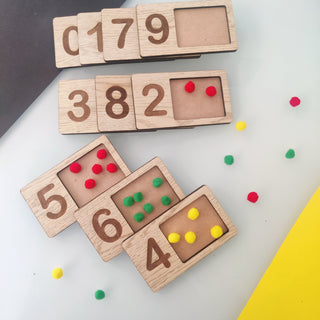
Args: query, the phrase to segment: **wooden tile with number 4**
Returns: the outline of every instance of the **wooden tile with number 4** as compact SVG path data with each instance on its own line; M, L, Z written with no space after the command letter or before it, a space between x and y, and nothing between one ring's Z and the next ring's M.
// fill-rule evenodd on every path
M130 171L110 142L106 136L101 136L36 179L21 189L21 193L30 208L49 237L53 237L75 222L74 212L85 203L91 200L98 195L101 189L103 191L129 174ZM95 189L90 190L86 190L84 186L85 175L94 176L91 170L91 166L96 162L95 155L98 149L105 149L106 158L115 163L118 169L117 173L110 179L105 179L106 174L101 173L101 178ZM77 161L80 173L75 174L71 172L70 165ZM85 195L82 194L84 189Z
M237 231L235 227L207 186L203 186L171 208L158 218L123 242L123 247L149 286L154 291L158 291L230 239L236 235ZM198 208L198 216L189 216L189 209L194 211ZM174 236L170 243L167 236L171 232ZM186 235L190 233L195 235L191 238ZM177 232L181 233L181 237ZM184 251L180 250L184 247Z
M117 255L123 250L121 244L125 239L142 228L169 208L180 201L184 196L184 194L168 170L159 158L155 158L141 167L76 212L75 216L79 224L103 260L108 261ZM153 183L156 178L157 184Z

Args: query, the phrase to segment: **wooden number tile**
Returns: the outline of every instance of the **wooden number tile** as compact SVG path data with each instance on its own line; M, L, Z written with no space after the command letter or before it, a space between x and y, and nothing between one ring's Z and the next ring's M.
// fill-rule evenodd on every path
M174 206L144 228L123 242L123 247L145 280L153 291L158 291L227 241L237 234L237 230L207 186L203 186Z
M82 65L89 64L96 64L105 63L103 56L103 46L102 31L101 12L91 12L87 13L80 13L77 15L78 23L79 45L80 62Z
M139 60L141 59L139 47L136 13L136 8L121 8L119 9L104 9L101 11L102 17L103 48L104 58L107 61L134 60Z
M219 71L204 71L169 73L147 74L136 74L132 76L132 81L137 128L141 130L156 128L185 127L198 125L202 125L228 123L232 121L232 115L229 91L226 72L219 69Z
M32 182L23 188L21 192L24 198L49 237L54 236L75 222L74 213L77 209L85 204L129 174L129 170L110 142L105 136L101 136Z
M131 76L96 76L96 97L97 105L98 125L99 131L103 132L124 131L132 131L136 130L135 119L135 114L133 104L131 81Z
M231 0L209 0L207 1L181 2L157 4L146 4L137 6L137 11L138 27L140 47L140 53L142 57L181 54L234 51L238 48Z
M123 250L121 244L128 237L142 228L156 218L183 198L184 194L160 159L155 158L140 168L89 203L85 206L78 210L75 214L76 219L104 261L108 261L118 254Z
M99 132L98 128L97 119L96 100L95 83L94 79L89 79L87 80L68 80L59 82L59 130L61 134L78 133L94 133Z
M71 67L80 66L78 35L77 16L69 16L67 17L58 17L53 19L54 44L55 48L55 55L56 67L59 68Z

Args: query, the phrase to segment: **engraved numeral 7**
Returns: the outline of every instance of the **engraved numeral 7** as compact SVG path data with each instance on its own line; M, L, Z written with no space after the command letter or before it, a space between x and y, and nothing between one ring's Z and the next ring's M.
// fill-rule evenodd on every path
M124 18L120 19L112 19L112 23L115 24L125 24L125 25L122 30L119 37L118 42L118 48L122 49L123 47L124 49L126 35L131 25L133 24L134 20L131 18Z

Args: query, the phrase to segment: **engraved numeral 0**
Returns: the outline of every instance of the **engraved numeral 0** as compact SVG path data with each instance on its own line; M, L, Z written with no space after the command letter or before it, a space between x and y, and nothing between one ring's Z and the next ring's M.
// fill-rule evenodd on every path
M108 116L114 119L121 119L126 117L129 113L129 105L124 101L127 97L127 93L125 89L119 86L111 86L106 92L106 97L109 101L106 106L106 112ZM119 114L115 114L113 111L113 106L116 104L120 104L122 108L122 112ZM117 91L121 94L119 98L114 98L112 94L114 92Z
M152 14L146 18L145 25L149 32L157 34L162 32L162 35L160 39L157 39L152 36L149 36L148 39L151 43L155 44L159 44L163 43L168 39L169 33L169 25L167 20L164 15L158 14ZM155 19L156 19L160 20L160 24L161 23L159 27L154 27L151 22Z
M46 216L50 219L57 219L59 218L66 212L67 208L67 203L64 197L60 195L52 195L47 198L46 200L45 195L45 194L54 188L54 184L52 183L51 183L39 191L38 191L37 195L41 205L43 209L47 209L48 208L50 203L56 201L60 204L60 211L56 213L51 212L47 212Z
M168 253L164 254L163 252L153 237L148 239L147 250L147 256L146 267L148 271L150 271L154 269L158 266L162 264L168 269L171 265L169 261L170 254ZM153 260L152 256L153 250L154 250L158 257L158 259L157 260Z
M72 92L71 92L68 97L70 101L74 99L76 95L80 95L82 97L81 101L77 102L74 103L74 107L79 107L83 109L83 115L79 117L78 117L71 111L70 111L67 113L69 117L72 121L79 122L81 122L87 119L90 115L90 107L85 103L87 103L89 98L88 93L82 90L76 90Z
M131 18L125 18L121 19L112 19L112 23L115 24L125 24L120 34L118 41L118 48L122 49L123 47L124 49L126 35L131 25L133 24L134 20Z
M100 238L102 240L109 243L113 242L117 240L121 237L122 231L122 227L120 223L117 220L113 219L109 219L105 220L101 225L99 222L99 217L102 215L106 215L106 216L110 215L110 210L106 209L101 209L95 213L92 219L92 224L95 231ZM114 236L110 236L107 234L105 229L108 225L112 225L116 231Z
M147 96L148 95L150 90L153 89L157 90L158 94L157 96L150 104L146 109L144 113L146 117L147 116L163 116L167 114L167 111L165 110L154 110L157 105L161 102L164 96L164 88L157 84L150 84L144 87L142 92L144 96Z
M70 43L69 38L71 30L72 31L76 31L78 34L78 28L75 26L70 26L64 30L63 35L63 47L66 52L70 55L75 56L79 54L79 48L76 50L72 50L70 47Z
M86 33L89 35L93 35L91 34L97 33L97 43L98 51L101 52L103 51L103 46L102 29L102 22L98 22L95 27L94 27Z

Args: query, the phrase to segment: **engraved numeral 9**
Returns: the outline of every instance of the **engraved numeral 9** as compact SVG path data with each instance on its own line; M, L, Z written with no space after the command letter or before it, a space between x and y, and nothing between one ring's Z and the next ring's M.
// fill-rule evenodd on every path
M87 103L89 98L88 93L83 90L76 90L72 92L71 92L68 97L70 101L74 99L76 95L80 95L82 99L78 102L76 102L74 103L74 107L79 107L83 109L83 115L78 117L71 111L70 111L67 113L69 117L72 121L79 122L81 122L87 119L90 115L90 107L85 103Z
M109 243L114 242L120 238L122 233L122 227L120 223L116 220L111 218L111 219L104 220L102 224L99 223L99 217L103 215L108 216L111 214L109 209L101 209L95 213L92 219L92 224L95 231L101 240L102 240ZM107 233L106 227L111 225L115 229L115 233L113 236L109 236ZM109 227L108 230L110 230Z
M57 219L61 217L66 212L67 208L67 203L64 197L60 195L52 195L47 198L45 198L45 194L47 193L54 188L54 184L52 183L51 183L39 191L38 191L37 195L41 205L43 209L47 209L48 208L50 203L56 201L60 204L60 211L59 211L55 213L51 212L47 212L46 216L50 219Z
M168 39L169 33L169 25L167 20L163 15L159 14L152 14L146 18L145 25L148 31L155 34L162 33L161 38L159 39L154 38L153 36L149 36L148 39L151 43L155 44L159 44L163 43ZM160 20L160 26L155 28L152 24L153 20L156 20Z

